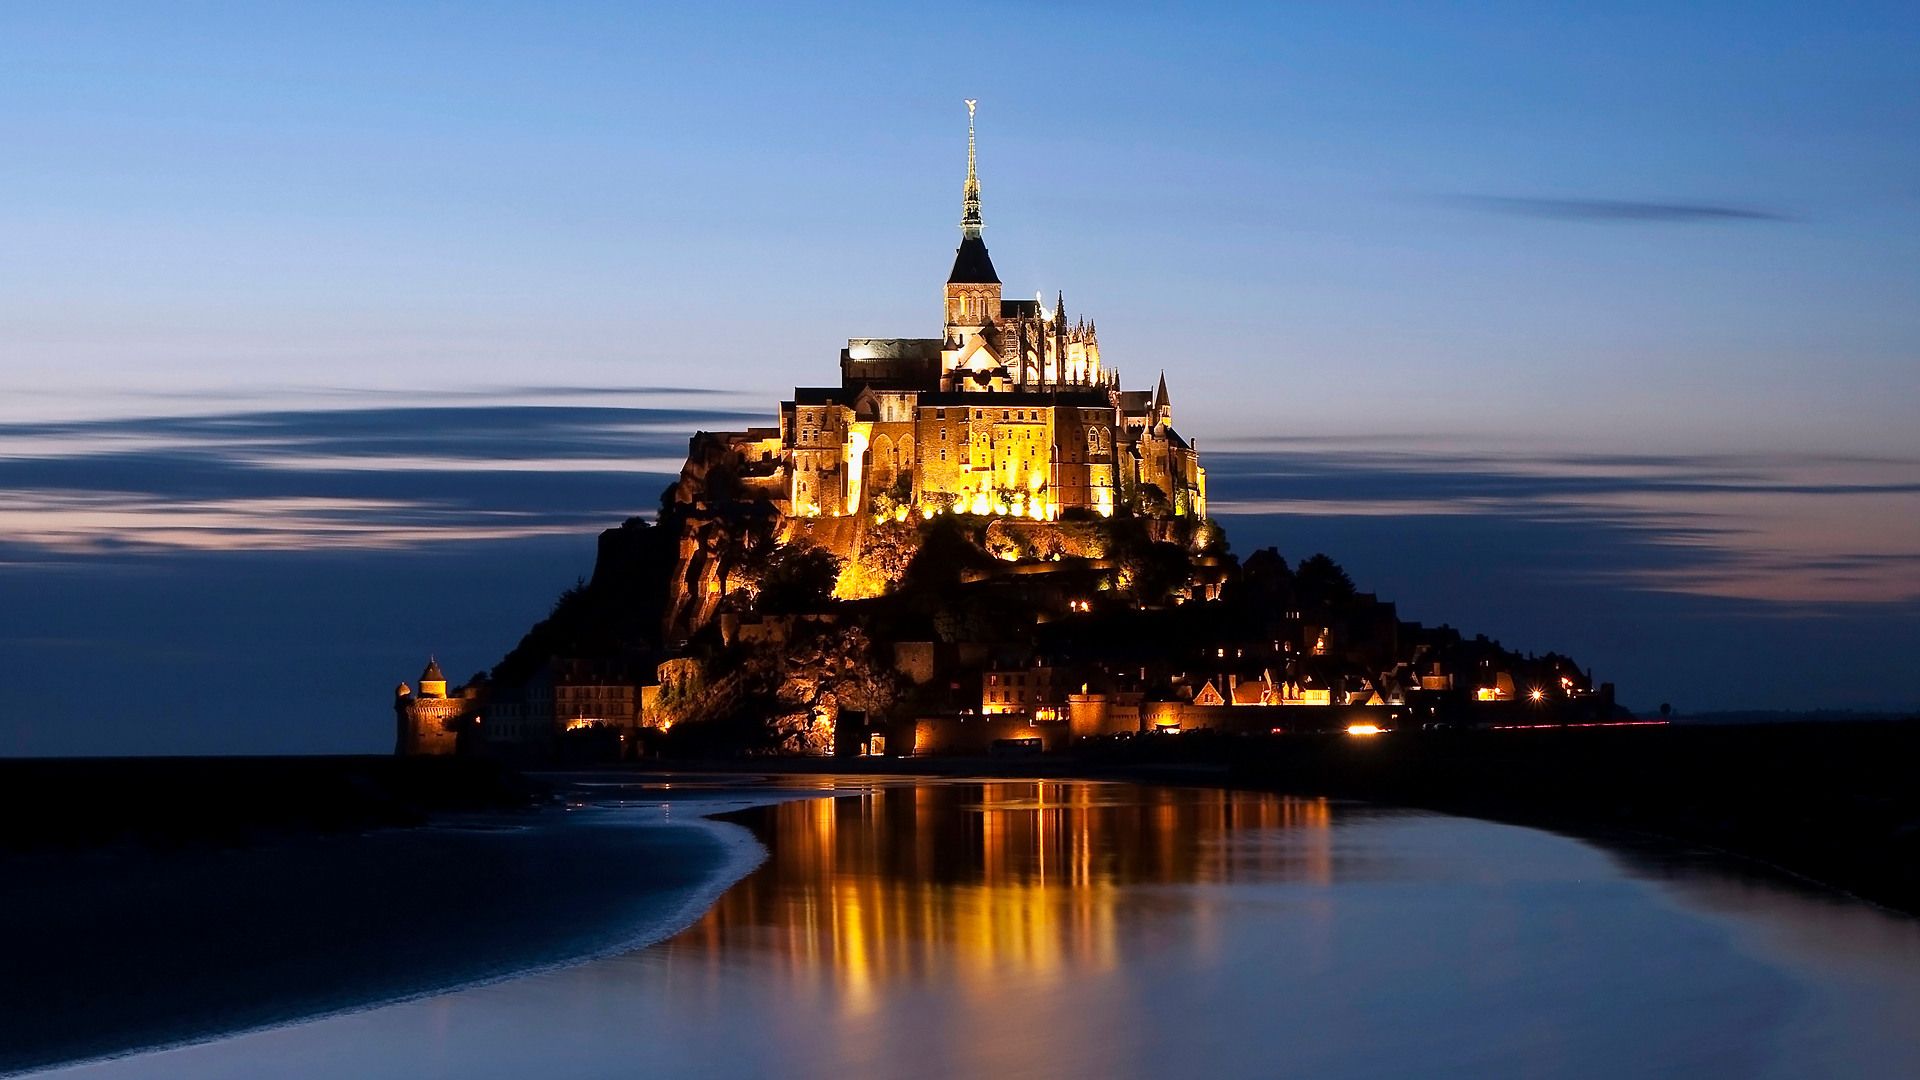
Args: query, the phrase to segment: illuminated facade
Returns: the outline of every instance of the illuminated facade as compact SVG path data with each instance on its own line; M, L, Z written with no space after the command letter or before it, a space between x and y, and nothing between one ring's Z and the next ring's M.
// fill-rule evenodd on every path
M943 294L943 335L934 339L856 338L842 352L839 385L799 388L781 407L779 428L719 435L745 467L747 481L796 517L836 517L874 512L901 519L952 512L1052 520L1075 508L1107 516L1124 504L1153 515L1206 515L1205 475L1195 449L1175 431L1164 375L1155 391L1122 391L1116 371L1104 365L1093 321L1069 318L1060 293L1050 309L1042 299L1008 299L983 241L971 102L961 240Z
M418 692L403 681L396 687L394 701L396 724L396 753L403 755L440 755L455 753L460 729L477 706L477 695L467 686L450 692L447 680L436 660L431 658L418 681Z

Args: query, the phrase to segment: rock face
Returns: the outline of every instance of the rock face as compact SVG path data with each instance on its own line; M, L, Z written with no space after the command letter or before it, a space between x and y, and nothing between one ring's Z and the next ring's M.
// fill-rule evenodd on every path
M731 502L719 505L697 502L664 509L659 526L675 539L675 559L668 576L663 636L669 645L689 637L710 623L740 570L749 563L763 557L777 545L785 518L768 502Z
M703 432L690 438L688 457L677 481L664 492L657 528L674 539L674 561L667 577L666 608L662 623L663 640L668 646L689 638L712 621L735 573L748 561L761 559L781 540L787 520L770 500L754 497L740 479L744 459L724 437Z

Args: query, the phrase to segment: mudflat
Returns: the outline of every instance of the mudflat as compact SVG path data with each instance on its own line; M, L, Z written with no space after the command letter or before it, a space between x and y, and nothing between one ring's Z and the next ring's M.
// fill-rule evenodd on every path
M643 810L553 808L531 813L461 815L424 826L345 833L285 832L244 844L120 844L0 854L0 954L7 958L0 984L0 1072L193 1040L422 994L638 944L697 914L702 900L737 875L742 849L709 823L680 827L646 823Z

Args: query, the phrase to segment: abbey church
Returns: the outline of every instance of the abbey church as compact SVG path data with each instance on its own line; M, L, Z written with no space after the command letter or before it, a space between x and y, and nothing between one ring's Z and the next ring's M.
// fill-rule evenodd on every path
M781 407L779 428L704 434L745 464L744 479L791 517L811 518L871 514L901 519L950 512L1055 520L1072 509L1110 517L1121 505L1155 516L1206 516L1205 474L1195 449L1175 431L1164 374L1154 392L1122 390L1117 371L1103 364L1094 321L1069 317L1060 293L1049 308L1042 299L1007 298L985 242L973 123L974 104L969 102L968 154L959 245L943 292L943 335L933 338L855 338L842 351L838 386L800 387Z

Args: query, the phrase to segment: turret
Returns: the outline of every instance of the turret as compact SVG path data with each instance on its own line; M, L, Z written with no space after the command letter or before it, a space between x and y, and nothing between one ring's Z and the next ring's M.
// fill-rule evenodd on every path
M447 698L447 681L435 658L430 657L429 663L419 678L419 695L423 698Z

